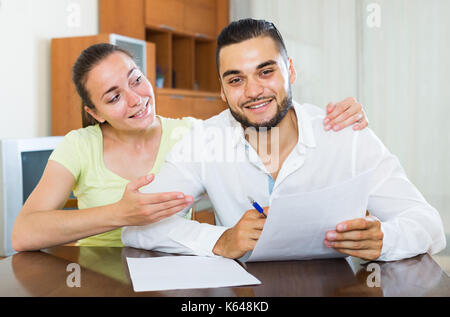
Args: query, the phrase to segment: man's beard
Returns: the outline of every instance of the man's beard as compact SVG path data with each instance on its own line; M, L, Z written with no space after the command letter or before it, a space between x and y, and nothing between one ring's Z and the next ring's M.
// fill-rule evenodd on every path
M278 125L286 115L292 106L292 96L291 87L289 87L286 97L282 100L280 104L277 102L277 111L274 117L268 121L260 123L253 123L248 120L248 118L232 110L227 99L227 103L231 113L236 120L242 125L244 129L250 127L257 128L255 129L265 128L268 130ZM267 99L267 97L263 97L261 98L257 98L249 102L255 102L263 99ZM276 100L275 98L272 100Z

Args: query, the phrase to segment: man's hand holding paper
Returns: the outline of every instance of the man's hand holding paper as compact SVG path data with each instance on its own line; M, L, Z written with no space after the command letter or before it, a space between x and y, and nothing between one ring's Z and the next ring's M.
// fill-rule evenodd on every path
M383 244L383 233L381 230L381 223L377 218L370 216L363 218L359 218L339 223L336 227L336 230L331 230L327 232L324 242L326 247L332 248L341 253L361 258L365 260L375 260L380 256Z

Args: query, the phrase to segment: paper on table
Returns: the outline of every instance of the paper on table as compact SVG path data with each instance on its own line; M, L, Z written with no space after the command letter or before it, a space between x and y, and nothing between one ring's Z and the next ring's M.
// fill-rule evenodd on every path
M128 266L133 286L134 292L182 289L208 288L238 286L243 285L254 285L262 283L243 268L235 261L230 259L218 257L184 256L168 256L166 257L136 258L127 258Z
M271 203L268 216L262 233L252 253L246 261L267 261L343 257L347 256L323 245L326 231L335 229L337 224L343 221L364 217L367 208L370 177L372 173L369 171L343 183L317 191L275 197Z

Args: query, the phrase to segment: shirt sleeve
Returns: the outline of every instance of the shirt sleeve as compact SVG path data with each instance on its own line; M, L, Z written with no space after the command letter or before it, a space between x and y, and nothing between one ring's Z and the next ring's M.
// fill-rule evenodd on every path
M79 139L76 129L65 135L62 140L50 155L49 160L55 161L59 163L69 170L73 175L76 181L78 181L81 171L81 164L78 147Z
M216 243L227 227L210 225L187 219L183 217L189 209L189 207L178 214L155 223L144 226L125 227L122 231L122 240L124 245L138 248L173 253L207 256L215 256L212 251ZM195 141L193 134L189 134L176 144L167 156L166 161L152 183L141 189L142 193L153 193L179 191L187 195L192 195L197 201L205 191L202 181L202 159L191 157L189 153L193 148L193 142L201 142L201 138Z
M388 150L369 128L359 132L357 146L357 171L373 169L368 205L368 211L381 221L381 229L384 235L382 251L378 260L385 261L398 260L415 256L424 253L434 254L445 248L446 242L442 220L437 210L430 205L416 187L410 182L397 157L391 154Z

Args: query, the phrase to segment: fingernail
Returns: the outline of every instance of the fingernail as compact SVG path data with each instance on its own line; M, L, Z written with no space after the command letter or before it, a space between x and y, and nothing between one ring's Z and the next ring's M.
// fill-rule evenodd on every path
M184 198L184 195L178 195L177 198L180 199Z
M336 131L340 129L340 126L339 125L335 125L333 128L334 131Z
M327 234L327 238L332 240L336 238L336 233L334 232L330 232Z
M329 122L330 120L327 116L324 120L324 124L330 123Z
M341 224L339 225L338 225L337 229L343 231L341 230L346 230L346 226L347 227L345 224Z
M330 241L326 240L325 241L325 245L328 247L332 247L332 243Z
M185 201L188 202L192 202L193 200L193 198L191 197L186 197Z
M325 128L325 130L330 130L331 129L331 125L326 125Z

